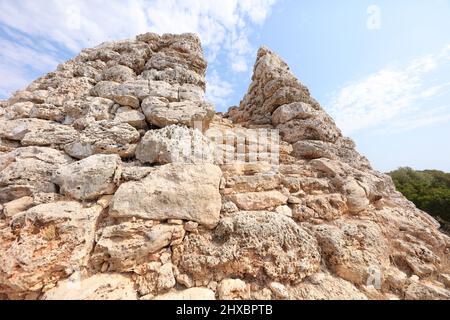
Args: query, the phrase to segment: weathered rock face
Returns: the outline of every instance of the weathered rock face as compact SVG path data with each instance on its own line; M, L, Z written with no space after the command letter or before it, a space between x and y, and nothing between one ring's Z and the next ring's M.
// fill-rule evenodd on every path
M159 130L152 130L147 132L138 145L136 151L136 158L142 162L151 164L156 163L160 164L177 163L213 163L213 159L212 146L210 140L199 131L181 126L172 125Z
M294 155L305 159L318 158L339 158L343 161L350 162L359 167L370 169L370 163L354 151L354 143L348 139L344 138L332 119L310 95L309 91L290 71L288 66L281 58L264 46L259 49L252 79L249 90L240 104L239 108L233 107L228 113L229 118L236 122L246 125L270 125L279 130L283 140L294 145L294 150L298 149Z
M80 200L89 200L96 199L105 194L113 194L116 188L117 181L120 176L120 157L117 155L95 155L77 162L62 166L56 170L53 177L53 181L60 186L60 191L65 194ZM119 169L119 174L116 173Z
M60 165L69 163L73 161L71 158L62 152L50 148L38 147L21 147L7 153L0 154L0 202L3 203L26 196L29 196L38 193L52 193L56 191L56 186L52 181L52 174Z
M120 274L106 274L97 274L85 279L79 279L80 281L76 283L75 279L71 279L60 281L56 287L51 289L44 294L43 300L136 300L137 298L136 292L134 289L134 282L127 276Z
M343 136L332 120L291 72L279 56L264 47L259 50L250 87L240 104L225 114L214 114L213 106L204 99L206 63L198 37L191 34L161 36L147 33L130 40L108 43L86 50L0 104L0 299L368 299L450 299L450 238L439 230L439 224L399 194L388 176L372 170L367 159L359 155L352 140Z
M218 222L221 205L221 199L219 191L219 186L221 175L221 171L219 167L210 164L200 165L178 164L170 164L162 166L156 170L151 172L143 180L136 182L128 182L121 185L113 197L110 209L110 214L115 217L136 217L155 220L176 219L195 221L213 228Z
M277 213L269 212L241 212L236 214L231 218L223 218L213 234L206 234L192 235L179 246L174 253L176 261L179 261L179 270L192 277L197 281L220 281L229 274L251 277L263 280L267 279L300 282L304 277L313 273L319 269L320 255L316 240L309 232L295 224L293 220Z
M36 206L24 212L15 215L10 224L10 228L4 228L0 230L1 247L0 254L1 267L0 272L1 290L14 297L20 297L34 291L40 291L47 285L69 276L85 267L94 243L95 230L97 221L102 209L98 204L90 207L84 207L80 203L72 201L60 201Z

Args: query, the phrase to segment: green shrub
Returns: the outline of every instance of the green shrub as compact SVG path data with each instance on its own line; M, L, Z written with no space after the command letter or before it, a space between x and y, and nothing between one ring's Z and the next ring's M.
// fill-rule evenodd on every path
M397 190L401 192L405 197L414 203L417 207L435 217L441 223L442 227L445 231L450 232L450 173L445 173L441 171L435 170L416 171L408 167L403 167L389 173L395 183Z

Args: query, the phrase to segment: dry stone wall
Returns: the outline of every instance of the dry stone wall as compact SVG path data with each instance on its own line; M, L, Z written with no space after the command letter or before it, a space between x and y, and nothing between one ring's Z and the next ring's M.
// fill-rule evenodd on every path
M450 238L439 231L438 223L399 194L388 176L372 170L368 160L357 153L354 143L343 135L331 119L278 55L263 46L258 52L251 84L241 103L224 114L214 112L214 106L204 98L206 64L198 36L146 33L133 39L103 44L83 51L75 58L60 65L57 70L38 79L0 104L0 298L7 299L450 299Z

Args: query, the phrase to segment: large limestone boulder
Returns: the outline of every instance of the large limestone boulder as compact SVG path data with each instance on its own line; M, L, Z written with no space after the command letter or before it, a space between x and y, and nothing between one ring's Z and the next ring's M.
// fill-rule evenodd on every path
M69 156L57 150L44 147L22 147L8 153L0 154L0 203L6 202L41 192L48 193L52 193L56 192L56 187L51 178L53 173L60 165L69 163L73 161Z
M380 281L383 281L383 274L389 265L389 253L388 244L381 231L378 225L369 221L347 220L336 221L336 225L319 225L314 227L314 233L319 243L328 267L340 277L353 283L358 284L364 284L368 283L369 277L376 271L380 277Z
M137 77L136 76L135 72L130 68L122 65L115 65L105 70L101 76L102 81L112 81L120 83L120 82L124 82L129 80L133 80Z
M105 154L118 154L122 157L129 157L134 155L136 144L140 137L139 132L129 124L104 120L103 121L95 122L88 125L75 140L64 147L65 152L75 158L82 159L98 153Z
M92 200L106 194L113 194L117 186L118 180L120 177L120 165L121 161L119 155L100 155L94 155L79 161L59 167L55 172L53 176L53 181L60 186L61 192L73 198L80 200Z
M29 133L33 133L39 130L51 130L54 126L58 126L57 124L45 120L32 118L10 120L0 119L0 137L5 138L11 140L20 141Z
M306 230L298 225L291 219L283 215L271 212L239 212L228 218L222 219L213 234L206 233L192 234L184 241L182 245L175 248L175 258L181 272L188 274L195 280L201 282L225 279L231 276L241 278L256 279L264 282L269 280L284 282L288 281L299 282L305 277L315 272L320 268L321 258L318 245L314 237Z
M174 124L181 124L192 128L195 127L201 127L202 131L207 130L214 115L214 109L212 105L208 103L191 101L173 102L164 103L164 100L159 99L155 101L154 97L150 97L142 102L142 108L148 121L154 125L159 127L163 127Z
M136 151L136 158L144 163L155 163L164 164L177 162L184 163L213 163L212 145L209 140L200 131L188 128L182 126L172 125L159 130L152 130L147 132L138 145Z
M125 109L126 110L121 110L117 112L114 119L116 122L127 123L133 127L137 129L144 129L148 126L147 125L144 114L139 111L135 110L131 110Z
M191 220L212 228L218 223L221 204L221 198L219 192L219 184L222 173L219 167L209 164L192 165L188 164L167 164L149 173L143 180L135 182L129 182L122 184L114 195L110 208L110 214L115 217L135 217L158 220L175 219Z
M157 252L168 245L184 236L184 230L182 225L160 224L156 224L150 220L138 219L134 221L125 222L115 225L108 226L102 229L101 237L96 244L94 252L92 256L92 263L100 269L103 267L110 271L118 271L122 272L139 271L141 266L150 260L150 255Z
M274 111L272 115L272 124L277 125L283 124L295 119L302 119L302 120L311 118L315 117L319 112L309 104L301 102L292 102L294 103L283 105L281 106Z
M107 120L111 119L111 110L114 104L114 100L98 97L94 97L88 96L81 99L73 100L67 100L63 103L65 118L63 124L78 126L82 123L86 121L96 121Z

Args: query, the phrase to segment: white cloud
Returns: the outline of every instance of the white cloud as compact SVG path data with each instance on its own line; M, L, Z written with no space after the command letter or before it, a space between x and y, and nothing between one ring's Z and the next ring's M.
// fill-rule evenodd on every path
M23 37L14 42L7 39L0 39L0 46L2 49L0 52L0 97L6 97L16 90L25 86L29 83L33 81L36 76L55 69L59 61L55 54L46 46L42 46L46 51L40 51L34 46L36 45L30 38Z
M194 32L200 35L209 64L220 63L215 60L220 58L223 65L230 65L233 72L245 72L252 57L252 50L249 39L252 25L258 25L264 22L276 0L223 0L219 1L191 0L114 0L106 2L102 0L20 0L14 1L0 0L0 26L3 26L3 32L16 43L16 47L22 46L27 50L33 45L33 55L22 56L23 65L34 65L36 58L42 62L48 60L48 56L61 56L61 51L71 55L78 53L82 48L94 46L102 42L127 38L150 31L161 33L171 33ZM0 87L0 92L8 91L12 88L16 89L27 84L21 81L29 81L19 77L10 88ZM14 51L10 51L2 56L3 72L7 67ZM14 68L5 71L14 75L18 66L14 64ZM52 69L44 69L46 73Z
M329 104L331 113L342 130L347 134L363 131L381 132L385 133L403 130L407 130L439 122L450 120L450 106L442 106L441 97L450 96L450 83L438 83L444 79L448 82L448 74L450 70L450 51L447 47L437 54L429 55L409 62L403 67L387 67L357 82L348 84L333 95Z
M221 79L216 70L212 70L207 77L206 98L210 101L217 105L226 105L229 101L229 97L233 91L233 87L228 81Z

